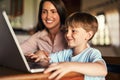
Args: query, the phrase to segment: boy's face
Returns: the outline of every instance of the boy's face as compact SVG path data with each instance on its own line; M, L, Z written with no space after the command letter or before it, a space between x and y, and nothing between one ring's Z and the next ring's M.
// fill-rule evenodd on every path
M83 46L87 43L88 39L88 32L86 32L83 28L79 27L74 27L76 28L70 27L68 27L65 34L65 37L67 41L69 47L72 48L79 47L83 45Z

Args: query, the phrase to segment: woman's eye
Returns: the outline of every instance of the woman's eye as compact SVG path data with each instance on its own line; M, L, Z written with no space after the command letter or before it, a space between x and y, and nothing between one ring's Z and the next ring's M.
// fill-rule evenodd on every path
M42 13L46 13L46 11L44 10L42 10Z
M52 13L57 13L57 11L55 10L53 10Z

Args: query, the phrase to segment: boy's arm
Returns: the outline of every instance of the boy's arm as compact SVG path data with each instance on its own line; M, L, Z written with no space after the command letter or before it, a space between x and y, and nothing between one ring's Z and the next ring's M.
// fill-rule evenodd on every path
M85 75L94 76L106 76L107 72L107 70L105 65L102 61L98 61L93 63L89 63L75 62L67 62L59 63L58 65L58 62L56 66L55 63L53 64L47 69L46 70L44 73L46 73L54 71L49 77L51 79L56 77L56 79L60 79L62 77L66 74L70 72L77 72Z
M77 63L73 64L76 65L74 69L75 72L78 72L86 75L95 76L106 76L107 74L107 70L106 66L103 61L96 61L98 62L90 63Z

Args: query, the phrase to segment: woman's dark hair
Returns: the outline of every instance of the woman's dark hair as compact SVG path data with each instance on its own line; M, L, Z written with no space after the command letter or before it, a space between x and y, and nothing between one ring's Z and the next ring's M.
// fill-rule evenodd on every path
M63 0L41 0L39 7L38 20L37 26L36 27L36 31L39 31L40 29L40 31L46 28L42 21L41 17L42 11L43 6L44 2L48 1L52 3L55 7L56 8L58 13L60 17L61 28L65 23L65 20L67 15L66 10L66 9L63 2L61 1Z

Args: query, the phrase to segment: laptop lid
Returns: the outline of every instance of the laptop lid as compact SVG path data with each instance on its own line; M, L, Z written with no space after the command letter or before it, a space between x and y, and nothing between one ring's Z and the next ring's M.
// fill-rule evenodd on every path
M12 28L6 13L5 11L0 11L0 65L16 69L24 71L25 71L29 72L28 71L32 73L36 72L40 72L44 70L44 68L34 69L31 70L27 61L22 51L18 41L14 32Z

